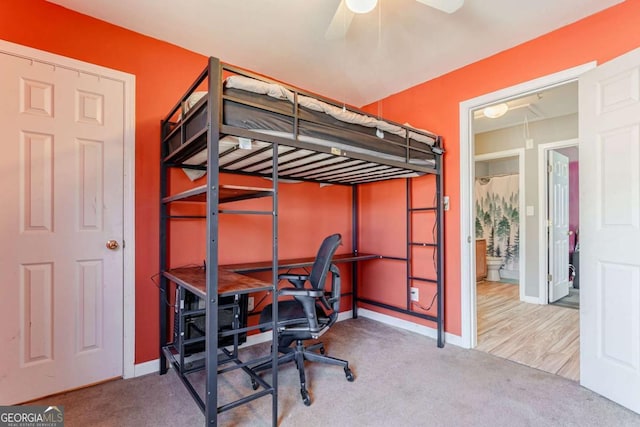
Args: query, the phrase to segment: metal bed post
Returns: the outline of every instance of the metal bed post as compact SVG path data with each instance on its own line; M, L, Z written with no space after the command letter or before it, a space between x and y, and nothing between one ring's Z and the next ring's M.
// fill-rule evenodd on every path
M209 110L207 140L208 153L207 174L207 248L206 252L208 263L206 267L206 335L205 346L206 358L205 362L206 370L206 386L204 399L205 405L205 420L207 425L212 426L217 425L217 377L218 321L218 266L219 262L218 253L218 232L219 222L218 215L219 193L219 159L218 155L222 92L221 70L219 60L215 58L210 58L208 69L208 102Z
M436 249L438 253L437 255L438 261L437 271L438 313L438 335L437 344L439 348L444 347L444 285L443 281L444 275L444 245L443 234L444 226L443 191L442 155L436 157L436 164L438 171L436 175L436 185L437 229L437 241L438 245ZM441 147L442 139L439 137L437 141L437 146Z
M412 273L412 231L411 227L412 223L411 188L411 182L410 178L406 178L405 181L406 213L407 211L406 220L406 290L405 288L406 296L406 308L408 311L412 311L411 291L412 279L411 281Z
M359 228L358 189L358 185L352 185L352 247L354 256L358 256L359 246L359 233L358 226ZM352 318L357 319L358 317L357 307L358 293L358 269L357 262L352 262Z
M163 160L164 154L164 147L161 146L160 161L160 194L159 243L160 247L159 258L159 271L162 272L166 270L166 262L167 222L168 208L163 202L167 189L167 169ZM164 354L163 348L167 343L167 314L168 306L165 301L168 301L168 280L160 273L159 280L159 356L159 372L161 375L166 373L168 369L167 364L167 360ZM162 140L166 135L166 130L161 121L161 126Z
M278 216L278 162L278 150L279 144L273 143L273 150L272 181L273 185L272 208L272 281L273 285L272 294L272 342L271 346L272 366L272 425L277 427L278 411L278 334L277 330L278 314Z

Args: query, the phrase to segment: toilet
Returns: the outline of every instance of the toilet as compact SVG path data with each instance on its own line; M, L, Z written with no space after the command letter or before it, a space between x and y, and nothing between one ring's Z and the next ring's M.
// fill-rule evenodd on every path
M500 277L499 270L503 265L504 259L502 257L486 256L487 271L487 275L486 280L491 281L500 281Z

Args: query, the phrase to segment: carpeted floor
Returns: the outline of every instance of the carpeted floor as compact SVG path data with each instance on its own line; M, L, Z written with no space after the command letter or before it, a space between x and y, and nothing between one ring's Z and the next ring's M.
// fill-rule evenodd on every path
M640 426L640 416L582 387L576 382L473 350L466 350L450 345L438 350L435 340L364 318L341 321L322 337L329 354L348 359L356 376L355 383L347 382L342 369L334 366L307 364L309 389L312 394L312 405L306 408L300 398L297 374L291 364L279 371L279 426L472 426L476 427L553 426ZM154 374L128 380L120 380L48 398L34 404L64 406L66 426L203 426L204 417L176 375L170 372L163 376ZM220 426L270 426L271 397L263 397L255 401L223 413L217 419ZM250 381L239 371L220 376L219 400L223 402L250 389ZM269 349L266 343L247 348L247 353L258 354Z

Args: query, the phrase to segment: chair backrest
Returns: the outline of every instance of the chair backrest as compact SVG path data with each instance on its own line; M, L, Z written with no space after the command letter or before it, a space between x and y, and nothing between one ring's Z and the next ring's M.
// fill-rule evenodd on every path
M324 290L327 275L330 268L333 256L341 242L341 234L334 234L325 238L319 249L315 259L309 279L311 286L316 289Z

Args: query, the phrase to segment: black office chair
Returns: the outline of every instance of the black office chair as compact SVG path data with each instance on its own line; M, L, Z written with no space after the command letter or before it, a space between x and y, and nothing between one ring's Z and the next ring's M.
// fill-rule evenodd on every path
M337 321L340 305L340 270L330 262L341 241L341 234L335 234L325 238L318 252L310 275L286 274L279 275L279 280L287 280L295 286L284 288L279 291L279 296L291 296L295 298L278 301L278 350L281 354L278 359L278 365L294 360L299 372L302 400L308 407L311 403L306 384L304 361L319 362L342 366L348 381L354 381L355 377L350 369L347 361L325 355L324 343L319 342L307 347L303 346L303 341L316 339L330 328ZM261 325L272 321L272 306L268 305L261 311L260 320ZM328 272L331 272L332 284L330 293L324 290ZM270 361L253 368L257 371L268 369L272 366ZM252 387L257 388L255 380ZM304 286L308 281L309 287Z

